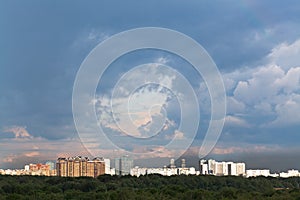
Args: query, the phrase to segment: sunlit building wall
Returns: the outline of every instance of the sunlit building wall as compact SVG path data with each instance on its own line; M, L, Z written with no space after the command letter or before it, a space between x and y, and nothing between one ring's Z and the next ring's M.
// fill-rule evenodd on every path
M90 159L86 157L76 156L77 157L63 158L58 158L57 161L56 166L57 172L57 176L61 176L76 177L85 176L96 177L105 173L105 162L103 158L95 158L92 160L88 160Z

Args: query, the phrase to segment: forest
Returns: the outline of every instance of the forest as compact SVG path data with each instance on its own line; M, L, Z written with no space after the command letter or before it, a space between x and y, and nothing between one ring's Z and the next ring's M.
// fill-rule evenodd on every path
M76 178L66 177L25 176L10 176L2 175L0 178L0 199L9 199L13 200L20 199L41 199L45 200L64 199L88 199L123 200L127 199L146 200L163 199L167 200L172 199L184 199L188 200L195 199L252 199L300 199L300 177L288 178L284 179L280 178L262 177L248 178L228 176L224 177L210 176L186 176L184 175L167 177L159 175L148 175L139 177L125 176L121 177L117 176L103 175L96 178L80 177Z

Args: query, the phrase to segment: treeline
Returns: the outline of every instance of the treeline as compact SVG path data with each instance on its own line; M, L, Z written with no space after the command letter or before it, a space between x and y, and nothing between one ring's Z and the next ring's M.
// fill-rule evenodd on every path
M0 176L0 199L41 199L45 200L62 199L106 199L110 200L135 199L147 200L158 199L188 199L259 199L300 199L300 178L290 178L286 179L259 177L254 178L232 177L198 176L176 176L166 177L158 175L151 175L139 177L123 176L123 177L104 175L97 178L80 177L76 178L28 176Z

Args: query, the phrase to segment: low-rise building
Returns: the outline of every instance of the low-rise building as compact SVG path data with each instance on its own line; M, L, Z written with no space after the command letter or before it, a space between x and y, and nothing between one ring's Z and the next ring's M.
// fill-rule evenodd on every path
M246 177L252 177L263 176L267 177L270 176L270 170L268 169L248 169L250 170L246 170Z
M288 170L287 172L283 172L279 173L279 176L283 178L294 177L299 177L300 175L298 170L297 170L291 169L293 170Z

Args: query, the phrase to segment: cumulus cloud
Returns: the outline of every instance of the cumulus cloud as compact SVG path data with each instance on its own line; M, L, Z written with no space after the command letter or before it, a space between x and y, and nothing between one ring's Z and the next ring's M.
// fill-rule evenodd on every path
M290 44L286 42L280 44L274 48L273 48L271 53L267 57L271 63L276 63L276 64L281 66L283 69L287 70L291 68L292 67L296 67L300 66L299 60L300 50L300 39Z
M265 126L269 127L280 127L290 125L296 125L300 123L300 117L299 113L300 109L300 95L298 94L294 94L290 96L290 98L280 104L276 105L275 109L277 116L275 120L273 121L272 121Z
M94 102L99 119L101 125L107 128L136 137L146 138L157 134L158 132L167 130L175 125L174 120L172 120L168 114L169 107L169 103L176 100L180 94L174 90L173 83L177 78L175 74L165 67L163 67L155 63L138 68L133 69L122 76L117 85L112 90L112 95L106 94L97 97ZM164 63L168 61L164 58L159 58L157 62Z
M243 103L245 102L239 101L233 97L231 96L230 95L227 99L227 106L228 114L235 114L244 113L246 108L245 104Z
M300 67L291 68L286 72L279 66L270 65L261 67L254 73L251 78L243 81L239 81L230 99L230 109L242 111L243 110L252 112L257 114L257 118L260 118L260 115L269 115L274 117L277 125L279 125L279 122L284 122L283 125L288 124L286 123L293 124L300 122L294 110L298 108L299 104L298 98L300 90ZM285 118L287 119L291 117L293 118L290 120L282 120ZM246 109L242 106L247 105ZM275 124L274 122L269 124Z
M284 72L279 66L273 65L269 65L271 66L267 66L259 68L258 68L256 72L254 72L251 78L246 80L240 81L238 83L235 89L233 94L235 98L236 99L246 103L246 104L250 105L257 104L257 102L266 101L272 100L272 96L273 98L278 92L280 88L276 87L275 82L279 79L284 77Z
M226 119L233 123L233 122L238 123L238 119L231 117L238 114L245 117L238 118L239 120L248 121L247 117L254 120L263 127L282 126L291 125L300 123L300 119L296 113L300 107L299 101L300 89L300 62L299 58L300 46L300 39L291 44L284 43L275 47L267 57L268 62L264 65L252 68L246 68L234 71L224 75L225 82L228 96L228 112L231 116Z
M140 137L149 137L150 132L155 132L159 130L163 130L172 125L172 123L167 123L173 120L166 118L165 107L169 98L173 98L169 95L171 94L160 92L158 88L154 88L150 85L132 94L129 101L127 97L121 97L117 99L114 99L115 104L113 105L112 110L108 103L109 101L109 96L99 97L97 107L97 109L101 125L112 129L116 131L120 131L133 136Z

